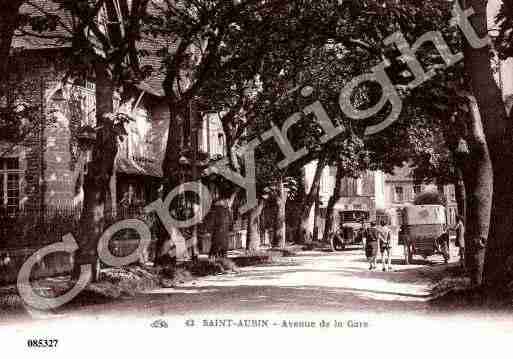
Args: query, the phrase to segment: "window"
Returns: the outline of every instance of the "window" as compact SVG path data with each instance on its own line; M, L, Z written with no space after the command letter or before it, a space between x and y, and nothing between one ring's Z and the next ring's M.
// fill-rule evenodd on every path
M353 178L348 178L344 181L346 185L346 196L350 197L354 196L358 196L358 183L357 179Z
M449 208L449 217L448 221L450 226L454 226L456 222L456 209L454 208Z
M320 184L320 188L319 193L320 191L321 196L326 193L330 192L332 178L331 177L331 169L329 166L328 168L323 170L321 175Z
M217 134L218 137L218 141L215 153L218 154L224 155L225 153L225 143L224 134L220 133Z
M72 89L70 106L72 106L71 110L76 118L80 121L80 125L88 125L94 127L96 123L96 107L95 86L94 82L89 81L85 79L76 79ZM116 111L119 107L114 104L114 105ZM112 101L115 102L116 98Z
M404 191L402 186L395 186L394 191L394 201L397 202L403 202L404 200Z
M199 137L203 137L205 142L202 147L212 157L224 156L226 152L226 140L220 119L220 115L216 113L209 113L204 115L205 123L203 127L204 135Z
M448 196L449 201L456 201L455 187L452 185L451 184L448 188Z
M361 178L357 178L359 179L356 179L356 195L358 196L362 196L363 194L363 180Z
M422 190L422 186L420 185L414 185L413 187L414 195L419 195L417 194L421 193Z
M365 211L357 210L346 210L350 207L349 205L345 205L346 211L344 211L339 214L341 218L343 223L350 222L358 222L362 220L362 219L367 220L369 219L369 213ZM361 204L356 204L352 206L355 207L361 207Z
M400 228L403 225L404 221L404 215L405 215L401 209L397 209L396 212L397 224Z
M19 162L17 158L0 158L0 207L6 210L8 214L15 214L19 208L20 196L20 177Z

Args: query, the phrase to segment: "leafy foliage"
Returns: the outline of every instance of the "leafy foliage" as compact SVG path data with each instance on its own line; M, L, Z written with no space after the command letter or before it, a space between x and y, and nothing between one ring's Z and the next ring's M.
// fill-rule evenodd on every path
M424 45L417 52L417 56L426 70L433 69L438 75L415 90L406 86L414 79L397 49L383 44L384 38L400 30L410 44L428 31L441 31L446 41L454 52L461 48L460 38L456 28L450 28L451 3L432 0L424 1L371 0L357 1L308 1L285 3L281 1L255 1L241 2L184 1L174 5L159 3L154 5L161 11L149 17L147 31L155 36L164 36L174 45L160 50L168 77L181 98L187 100L194 96L198 97L205 111L224 111L223 126L232 142L242 144L267 131L274 124L280 127L290 115L317 100L323 104L331 118L348 130L327 144L320 143L321 129L305 115L289 132L289 138L296 148L307 147L309 155L293 165L297 168L324 153L330 153L330 162L343 161L347 176L355 176L364 169L378 169L391 172L395 166L414 161L425 179L427 173L442 174L448 169L451 160L441 133L448 133L451 125L447 122L462 103L457 98L454 83L462 84L462 65L446 69L442 58L432 45ZM386 57L391 61L387 72L403 97L403 111L398 121L384 131L372 137L363 137L365 127L386 117L391 108L386 108L371 119L355 121L341 114L338 103L340 90L348 81L382 61ZM257 179L261 190L288 173L275 165L283 158L275 143L267 141L257 150ZM354 101L358 108L368 107L379 99L380 89L365 84L357 92ZM308 98L301 97L299 89L310 85L314 94ZM184 78L188 79L188 86L178 86Z
M20 143L36 131L39 127L40 121L40 107L36 105L30 104L23 101L16 101L14 102L6 102L0 108L0 139L12 143Z
M505 59L513 56L513 3L510 1L502 1L501 7L496 20L499 26L499 35L495 41L495 46L499 52L501 58Z
M297 168L324 153L330 153L330 163L343 162L347 176L355 176L364 169L379 169L389 172L396 166L408 161L416 163L420 173L443 173L449 166L450 158L439 133L448 133L447 121L460 105L450 84L462 78L461 66L445 70L440 54L429 44L420 48L417 54L424 68L437 70L437 77L416 89L406 87L413 77L396 48L384 46L383 40L395 31L401 31L410 44L428 31L441 31L454 52L461 47L457 30L449 27L451 2L408 0L352 0L348 1L326 0L292 2L255 0L237 2L200 0L175 2L169 1L134 1L125 5L127 35L123 38L106 39L91 21L98 13L100 1L53 0L75 17L79 35L74 38L77 57L87 63L94 48L100 46L110 59L122 59L133 50L129 45L141 39L143 35L151 37L162 46L152 53L138 48L137 56L160 56L163 70L166 76L163 86L169 99L177 98L185 102L196 100L204 112L222 112L223 125L230 147L240 146L269 129L272 123L280 127L290 115L317 100L323 104L331 118L348 130L327 144L320 143L322 130L305 116L289 131L289 137L295 148L306 147L310 155L293 165ZM398 121L384 131L372 137L363 137L365 127L386 117L391 108L385 108L372 118L358 121L346 117L340 110L338 102L341 88L351 79L381 62L385 58L391 60L387 72L404 98L402 114ZM275 143L268 141L257 150L257 177L260 189L267 188L274 180L294 172L295 168L280 170L276 165L282 158ZM365 84L357 91L353 100L358 108L369 107L381 96L380 89ZM114 61L113 73L122 78L140 78L141 72L135 73L132 66L138 63L129 56L129 67L122 61ZM51 16L26 19L34 31L50 31L56 28L58 20ZM313 96L306 98L298 90L306 86L312 87ZM94 40L79 34L87 27Z

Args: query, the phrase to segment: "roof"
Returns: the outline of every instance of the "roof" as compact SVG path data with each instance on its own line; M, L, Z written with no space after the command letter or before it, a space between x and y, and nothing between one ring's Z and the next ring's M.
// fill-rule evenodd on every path
M148 55L140 58L140 63L141 67L148 66L152 67L152 73L145 79L144 84L151 88L154 94L160 96L164 96L164 90L162 86L165 76L165 72L162 66L162 58L157 54L159 50L165 47L173 47L163 38L154 38L147 35L141 39L138 44L139 48L148 52Z
M42 34L35 32L28 26L23 29L24 33L17 31L14 36L11 47L29 49L29 50L71 46L71 35L73 31L73 23L72 16L66 12L56 3L50 1L36 0L30 0L24 2L20 9L20 13L35 16L56 15L56 27L54 31L46 31ZM31 33L41 36L30 36Z
M73 32L74 24L72 16L57 4L51 1L39 0L29 0L21 7L20 12L34 16L43 16L49 14L57 16L56 27L54 31L47 31L41 34L33 31L28 27L25 28L23 33L18 32L13 39L12 48L16 48L26 50L40 50L71 47L71 36ZM162 61L158 53L162 48L166 47L172 52L176 45L163 37L154 37L143 33L143 37L138 43L138 48L145 51L147 55L140 58L140 67L149 66L153 69L149 77L136 86L155 96L164 96L164 92L162 84L166 74L162 68ZM157 11L150 6L148 11Z

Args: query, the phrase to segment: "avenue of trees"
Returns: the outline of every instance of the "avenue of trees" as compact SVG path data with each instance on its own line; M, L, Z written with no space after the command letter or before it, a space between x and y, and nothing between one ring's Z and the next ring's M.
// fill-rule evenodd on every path
M144 80L151 71L164 73L162 85L171 115L169 135L163 169L169 190L180 184L176 175L184 144L193 147L197 141L197 119L191 109L219 113L226 138L228 168L244 174L246 161L244 147L256 139L261 142L255 152L258 205L244 214L248 219L248 250L258 249L258 221L264 205L272 202L276 212L273 246L284 247L286 238L286 226L293 226L294 237L304 243L307 218L318 197L321 170L328 164L336 168L336 185L328 204L325 237L333 228L333 207L341 195L340 178L355 177L363 170L382 170L389 173L396 166L411 162L417 179L455 184L459 211L466 217L467 258L473 282L478 285L484 284L488 293L504 287L513 279L513 182L509 171L512 161L512 127L490 63L491 44L475 47L451 21L455 2L432 0L326 0L284 1L244 0L238 1L174 0L52 0L76 20L67 35L76 55L70 62L70 74L90 69L95 72L98 123L104 125L98 133L92 161L84 186L83 226L88 229L81 236L81 261L92 262L97 241L103 230L104 212L108 204L109 189L121 123L127 120L112 113L113 85ZM402 100L402 110L394 123L379 133L365 136L367 126L383 121L393 109L389 104L371 118L364 120L350 119L339 107L340 90L352 79L380 64L385 58L387 62L386 72ZM32 1L0 1L4 16L0 21L0 88L5 91L8 58L13 36L29 29L32 36L51 36L59 22L59 14L41 14L36 17L21 13L20 8ZM259 137L273 126L279 128L296 113L299 119L287 134L295 150L306 148L307 155L285 167L276 166L284 158L276 141L264 141ZM479 42L487 37L487 0L455 0L462 9L472 8L475 14L468 17ZM511 56L513 11L509 2L505 2L499 17L500 34L495 45L503 59ZM374 106L384 96L379 86L364 82L350 98L351 105L361 110ZM324 115L314 111L311 104L320 100L330 119L345 130L328 142L322 142L323 130L311 118ZM418 61L400 54L405 40L409 46L428 32L440 34L444 42L422 44L415 53ZM303 166L317 159L317 169L310 188L305 188ZM244 203L243 190L217 177L228 195L236 195ZM107 37L95 21L101 8L106 10L109 21ZM162 45L150 55L137 47L145 38ZM449 67L443 53L444 48L452 54L463 52L463 60ZM161 66L149 69L140 64L147 55L160 57ZM430 75L430 80L418 82L421 72L413 72L414 65ZM398 30L405 38L383 42ZM185 125L185 141L173 129Z

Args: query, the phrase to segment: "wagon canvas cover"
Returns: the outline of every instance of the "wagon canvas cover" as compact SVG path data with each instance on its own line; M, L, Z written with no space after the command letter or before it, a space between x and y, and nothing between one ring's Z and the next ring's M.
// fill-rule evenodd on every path
M415 225L423 225L446 224L445 208L440 205L419 205L415 206L411 206L405 207L405 224L410 226Z

